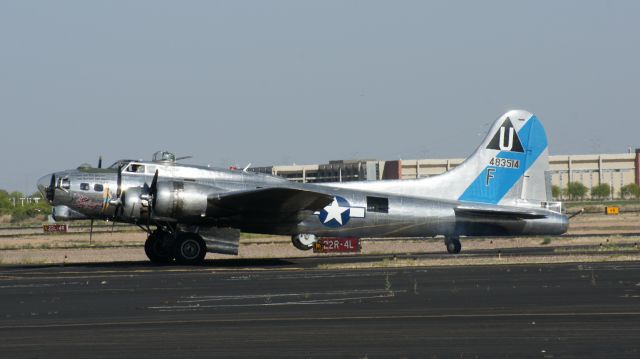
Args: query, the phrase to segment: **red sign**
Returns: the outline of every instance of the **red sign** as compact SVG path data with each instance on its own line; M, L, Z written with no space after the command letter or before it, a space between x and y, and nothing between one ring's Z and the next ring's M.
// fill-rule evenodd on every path
M360 252L361 248L360 239L355 237L344 237L342 238L319 238L314 245L313 249L315 253L324 253L347 252Z
M68 229L68 225L66 224L43 224L43 232L46 233L66 233Z

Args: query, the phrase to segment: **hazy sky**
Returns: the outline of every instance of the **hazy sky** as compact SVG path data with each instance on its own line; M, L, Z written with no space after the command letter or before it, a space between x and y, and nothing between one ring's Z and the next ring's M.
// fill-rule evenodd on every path
M38 177L55 170L77 167L82 162L96 163L101 153L107 165L120 158L149 158L154 151L161 149L195 157L189 162L216 166L321 163L334 159L368 158L387 159L464 157L475 149L492 121L510 108L523 108L537 114L547 128L551 154L620 153L640 145L640 119L636 113L640 99L640 2L636 1L467 1L198 1L1 1L0 6L0 188L32 192Z

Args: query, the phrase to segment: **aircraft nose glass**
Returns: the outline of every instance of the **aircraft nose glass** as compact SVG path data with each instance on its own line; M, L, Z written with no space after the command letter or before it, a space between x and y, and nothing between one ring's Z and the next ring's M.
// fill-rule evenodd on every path
M38 181L38 189L44 198L50 201L53 201L53 197L54 193L56 180L55 176L56 175L52 173L45 176L40 177Z

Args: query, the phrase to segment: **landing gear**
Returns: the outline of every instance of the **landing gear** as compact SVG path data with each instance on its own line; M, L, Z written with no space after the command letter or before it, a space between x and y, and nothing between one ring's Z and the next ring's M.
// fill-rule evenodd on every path
M185 265L192 265L201 264L204 260L206 253L206 245L203 239L198 234L192 233L179 233L176 242L175 251L174 251L176 262Z
M306 251L312 249L314 244L317 240L317 237L313 234L299 234L292 236L292 243L297 249Z
M459 237L445 237L445 245L447 249L447 252L451 254L456 254L460 253L461 249L461 243L459 239Z
M149 234L145 244L145 253L152 263L157 264L169 264L175 259L177 263L185 265L194 265L203 263L206 253L206 245L203 239L197 233L181 232L177 232L177 238L172 234L166 231L161 230L157 230Z
M171 248L171 244L172 240L171 235L166 232L162 231L153 231L148 237L145 243L145 253L152 263L157 264L168 264L172 262L173 258Z

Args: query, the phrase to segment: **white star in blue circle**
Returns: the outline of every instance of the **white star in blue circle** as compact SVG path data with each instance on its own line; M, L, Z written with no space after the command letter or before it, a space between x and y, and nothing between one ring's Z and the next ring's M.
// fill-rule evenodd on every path
M321 223L328 227L337 228L347 224L350 218L350 206L347 200L342 197L336 196L331 204L322 209L319 214L319 219Z

